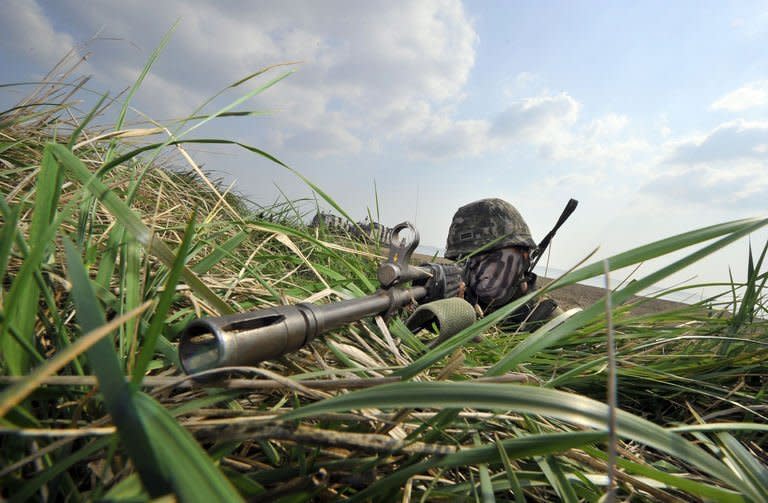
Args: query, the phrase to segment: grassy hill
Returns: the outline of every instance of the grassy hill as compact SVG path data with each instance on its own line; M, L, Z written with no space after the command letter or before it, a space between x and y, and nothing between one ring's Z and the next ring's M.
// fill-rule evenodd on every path
M179 370L176 342L180 330L193 318L305 301L322 303L373 293L377 258L365 245L306 228L289 204L257 208L211 182L188 155L183 128L204 120L225 120L230 108L194 118L174 129L126 122L120 112L112 128L95 125L105 101L84 112L75 106L80 81L45 83L20 106L0 114L0 308L0 497L10 500L140 500L172 494L181 501L470 501L599 501L614 483L618 499L637 501L768 501L768 331L763 263L766 248L750 260L749 280L700 305L638 313L628 305L640 291L767 223L767 219L749 219L713 225L657 241L573 271L548 285L551 296L585 279L683 249L690 251L676 262L583 305L533 333L500 328L496 324L527 297L491 315L433 349L409 333L399 319L356 321L279 360L188 377ZM131 96L111 105L127 110ZM264 156L256 147L233 145ZM313 186L331 207L332 198Z

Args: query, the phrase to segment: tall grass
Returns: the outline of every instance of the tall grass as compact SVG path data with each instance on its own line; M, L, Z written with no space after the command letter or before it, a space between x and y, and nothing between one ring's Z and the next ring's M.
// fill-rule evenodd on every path
M216 139L186 141L183 133L208 120L226 120L251 95L266 90L285 76L278 67L248 77L256 88L217 112L197 109L178 131L131 122L125 111L141 79L124 100L113 130L95 123L104 116L104 99L82 115L72 106L84 81L47 81L20 106L0 114L0 245L1 303L0 495L12 501L59 499L141 499L172 494L185 501L438 500L597 501L607 494L608 450L616 448L618 498L642 501L768 501L768 422L765 246L755 258L750 251L747 282L730 286L721 298L667 312L636 317L625 304L638 292L767 224L768 218L755 218L709 226L640 247L607 259L611 271L686 249L688 256L609 293L616 343L617 445L609 446L607 393L608 371L606 301L569 313L531 333L500 327L498 322L528 298L520 299L431 350L399 321L368 320L350 325L284 358L255 367L226 369L197 380L180 375L175 343L180 328L195 317L301 301L325 302L373 293L377 249L305 225L291 200L259 209L206 178L185 148L192 143L226 143L283 164L259 148ZM553 290L603 273L603 262L580 267L547 286ZM307 181L321 199L340 210L333 197Z

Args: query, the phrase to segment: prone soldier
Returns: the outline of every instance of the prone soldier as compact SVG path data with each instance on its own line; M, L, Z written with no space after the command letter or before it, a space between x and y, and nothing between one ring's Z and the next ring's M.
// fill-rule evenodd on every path
M453 217L448 234L445 257L451 260L464 263L465 299L473 305L480 315L488 314L536 289L537 276L533 273L531 265L531 254L539 248L533 240L529 227L517 209L511 204L501 199L491 198L472 202L459 208ZM512 313L504 322L511 323L523 323L529 328L562 313L555 301L548 297L531 301Z

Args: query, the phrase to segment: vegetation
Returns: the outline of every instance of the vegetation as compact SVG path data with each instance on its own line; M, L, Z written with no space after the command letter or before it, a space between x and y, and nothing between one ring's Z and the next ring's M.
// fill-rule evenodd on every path
M432 350L395 320L387 326L380 318L352 324L287 357L255 367L210 372L203 380L181 374L174 343L181 328L195 317L303 301L326 302L373 292L377 255L361 244L303 226L303 216L292 202L259 208L223 190L200 171L185 149L191 143L234 143L223 140L186 140L185 134L208 120L223 120L249 97L282 79L274 68L248 77L264 84L212 115L196 110L188 120L168 126L126 123L128 104L141 78L121 102L113 128L95 125L109 100L103 99L89 112L80 114L75 103L85 81L49 79L19 106L0 114L0 278L0 497L11 500L137 500L173 494L183 501L329 501L347 498L356 501L597 501L604 497L615 479L617 498L639 501L768 501L768 330L763 247L757 258L750 254L748 282L729 286L723 296L679 310L637 317L624 304L638 292L768 223L768 219L748 219L691 230L574 270L547 287L555 288L691 247L696 248L672 264L606 294L606 299L582 311L573 311L529 334L495 326L527 297L487 317ZM258 148L237 144L255 154L281 162ZM340 210L331 197L312 184L319 197Z

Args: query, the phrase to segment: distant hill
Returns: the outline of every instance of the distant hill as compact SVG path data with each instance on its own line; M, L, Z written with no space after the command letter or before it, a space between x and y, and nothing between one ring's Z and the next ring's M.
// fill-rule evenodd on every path
M549 294L564 309L568 309L576 307L585 308L590 306L605 296L606 292L604 288L580 284L573 284L558 289ZM640 315L657 313L682 308L688 305L684 303L675 301L638 296L634 296L630 301L634 305L630 312L636 315ZM539 277L539 286L544 286L553 280L552 279Z

